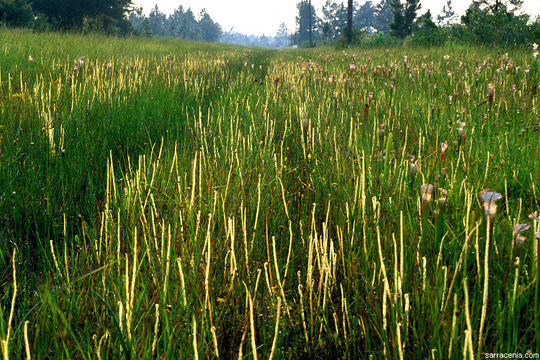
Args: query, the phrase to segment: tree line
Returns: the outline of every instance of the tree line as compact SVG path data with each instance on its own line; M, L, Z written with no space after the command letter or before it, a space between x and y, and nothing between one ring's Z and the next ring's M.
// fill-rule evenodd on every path
M141 8L136 9L130 13L129 18L136 35L169 37L197 41L215 42L219 41L222 35L222 29L220 25L212 19L205 9L201 11L197 19L190 8L186 9L181 5L171 14L167 16L155 5L147 17L144 15Z
M344 45L354 43L390 44L399 42L404 40L425 45L441 45L448 41L516 46L540 41L540 17L533 18L520 12L524 0L473 0L463 16L458 17L453 9L452 0L447 0L440 14L435 19L429 10L423 13L419 0L381 0L377 2L368 0L360 4L358 2L349 0L345 2L328 0L318 12L309 0L303 0L297 3L296 29L290 36L291 43L302 46L313 46L319 43L336 43Z
M204 9L196 16L191 9L185 9L180 5L169 17L160 11L156 4L148 16L144 15L141 8L134 8L131 0L79 0L75 1L65 0L0 0L0 15L4 26L30 27L36 30L66 30L88 32L100 32L118 35L131 35L160 36L212 42L218 41L222 34L221 26L213 20Z
M115 34L126 34L130 32L132 27L127 15L131 9L131 0L79 0L75 1L57 0L0 0L0 12L4 26L31 27L37 30L79 30L96 31Z
M324 42L331 42L339 40L345 34L348 24L349 8L352 15L352 33L361 31L367 34L384 33L388 32L388 26L392 18L392 11L390 5L391 0L382 0L376 4L369 0L361 5L356 2L351 2L350 6L343 3L329 0L323 5L320 16L309 0L297 2L296 31L292 35L292 42L295 44L302 44L308 42L311 31L311 43Z
M100 32L119 35L159 36L211 42L219 41L236 44L255 46L280 47L293 45L302 46L312 46L323 43L336 43L340 45L369 43L387 45L404 41L428 45L440 45L448 41L488 44L519 45L540 42L540 21L520 12L524 0L473 0L463 16L458 17L453 9L452 0L447 0L440 14L435 19L429 10L423 13L419 0L365 0L361 3L352 0L342 1L327 0L320 10L315 9L310 0L297 1L296 27L290 30L283 22L274 36L249 36L233 31L223 32L221 27L204 9L196 16L191 9L180 6L170 15L164 14L156 5L148 15L143 14L142 9L133 7L132 0L0 0L0 13L4 26L25 26L40 30L71 30L87 32Z

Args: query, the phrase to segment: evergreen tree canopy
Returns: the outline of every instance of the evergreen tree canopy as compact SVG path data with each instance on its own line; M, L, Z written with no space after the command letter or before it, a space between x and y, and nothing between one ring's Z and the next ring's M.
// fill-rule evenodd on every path
M3 25L23 26L27 24L31 21L33 16L32 12L32 8L27 0L0 0L0 16L4 22L4 13L6 24Z
M382 0L375 6L374 10L372 26L377 32L381 32L385 33L389 31L389 25L392 19L392 15L391 0Z
M31 27L36 30L59 30L96 31L111 34L128 34L171 37L199 41L222 41L239 44L275 47L319 41L331 42L336 41L343 45L350 40L343 33L348 29L349 11L352 10L352 35L358 42L365 33L364 39L379 44L396 42L396 38L387 38L388 33L400 39L411 36L412 41L425 45L443 44L447 40L469 43L521 45L539 42L540 30L540 16L531 21L530 17L517 12L523 4L523 0L474 0L461 18L456 17L451 0L446 0L441 13L436 16L436 25L429 11L418 18L419 0L339 0L327 0L322 7L322 19L319 18L310 0L297 0L296 30L289 31L283 23L275 37L242 35L232 30L224 34L219 26L204 9L197 17L191 9L180 6L170 15L164 14L156 5L147 16L140 8L134 8L131 0L0 0L0 15L4 26Z
M130 15L130 19L137 34L148 36L154 35L155 36L170 37L198 41L214 42L219 41L222 35L222 30L220 25L214 21L204 8L199 15L199 20L197 20L193 12L190 8L186 9L180 5L172 14L168 16L162 12L156 4L147 17L142 14L142 11L138 10Z
M166 36L166 26L167 16L162 12L160 10L156 4L152 9L148 17L149 22L152 30L152 35L162 36Z
M289 31L287 26L285 23L281 23L276 33L275 38L280 44L282 46L287 46L288 44L288 37Z
M392 0L390 5L392 10L392 14L393 16L392 21L389 25L390 30L391 34L397 37L402 39L411 34L414 30L413 26L417 16L417 11L421 8L419 0L406 0L404 4L399 0Z
M221 26L213 21L204 8L200 15L199 25L201 30L201 36L203 41L210 42L214 42L218 41L222 33Z
M371 32L374 28L373 24L375 19L375 7L371 1L372 0L367 0L365 3L357 8L354 14L354 27L361 29L367 32Z
M454 12L451 0L447 0L446 4L443 7L441 12L437 17L437 21L440 26L443 25L448 25L455 20L456 16L455 12Z
M102 27L94 30L101 30L111 32L125 31L129 29L129 24L127 17L132 5L132 0L80 0L76 1L56 0L33 0L32 5L35 13L40 13L46 16L51 23L62 29L70 29L83 27L86 24L91 24Z
M390 5L392 10L392 20L389 26L390 30L390 34L400 38L405 38L404 11L404 7L400 0L392 0Z
M421 7L419 0L406 0L405 4L404 19L404 24L405 36L410 35L414 30L413 26L417 17L417 12ZM431 14L430 17L431 19Z
M296 18L296 22L298 29L298 43L301 44L309 41L310 19L311 16L311 23L312 31L316 34L318 32L320 20L317 16L315 9L308 1L304 0L297 4L297 8L298 14ZM314 36L311 40L318 40Z
M523 4L523 0L473 0L471 7L478 7L479 9L486 10L493 14L501 11L505 12L512 13L520 9Z
M322 8L322 12L323 18L322 17L323 24L322 29L323 33L327 39L336 39L340 37L343 29L347 23L347 10L343 3L337 3L331 0L327 0L325 4Z

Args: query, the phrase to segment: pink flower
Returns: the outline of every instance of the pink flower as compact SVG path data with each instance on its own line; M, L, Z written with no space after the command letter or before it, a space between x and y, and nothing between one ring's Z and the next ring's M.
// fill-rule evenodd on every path
M441 145L441 161L443 161L444 160L445 152L448 148L448 144L446 142L442 142Z
M488 98L489 102L492 102L494 98L494 83L489 83L488 86Z
M378 135L382 137L385 133L385 129L384 129L386 125L386 123L381 123L379 126L379 128Z

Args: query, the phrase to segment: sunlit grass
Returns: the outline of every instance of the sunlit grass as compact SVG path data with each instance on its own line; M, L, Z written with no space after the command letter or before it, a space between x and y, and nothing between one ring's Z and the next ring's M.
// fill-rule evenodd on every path
M482 353L540 351L537 327L540 322L537 250L539 222L528 214L539 210L538 63L531 50L502 51L468 47L378 49L275 51L173 41L2 31L0 69L0 261L2 265L0 332L4 357L151 358L244 357L271 358L380 358L478 358ZM514 226L529 223L530 230Z

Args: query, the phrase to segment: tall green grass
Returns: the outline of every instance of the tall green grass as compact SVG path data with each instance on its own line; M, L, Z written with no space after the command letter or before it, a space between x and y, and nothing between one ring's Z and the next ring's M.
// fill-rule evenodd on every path
M4 30L0 34L2 56L0 62L0 226L1 298L0 333L3 357L66 358L362 358L477 358L484 352L538 352L537 240L538 222L527 215L539 209L538 65L531 52L517 51L507 54L483 48L414 48L278 51L150 39L128 39ZM488 225L479 191L487 188L502 194L495 217ZM517 242L513 225L528 222L531 228ZM421 192L423 184L433 184L433 193ZM489 82L496 90L492 101L488 101ZM449 144L442 157L441 143Z

